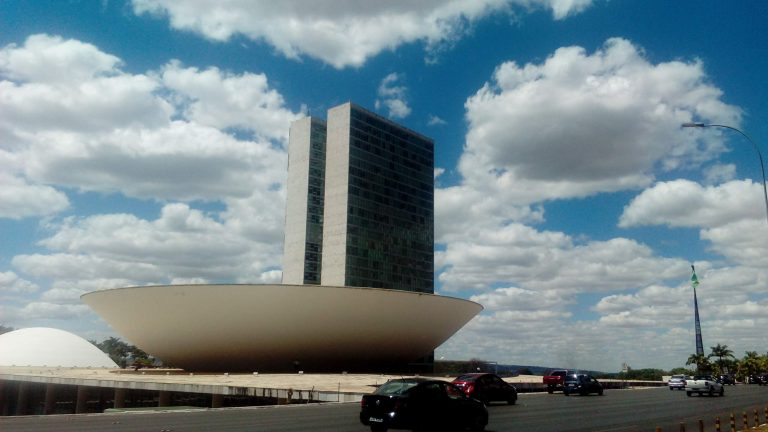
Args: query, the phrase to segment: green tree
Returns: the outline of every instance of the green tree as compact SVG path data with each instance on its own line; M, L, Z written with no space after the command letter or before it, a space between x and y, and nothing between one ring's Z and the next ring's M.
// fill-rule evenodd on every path
M118 338L114 337L111 337L101 342L95 344L98 348L108 355L116 364L122 368L125 368L127 364L127 355L130 351L129 345Z
M697 371L699 373L707 373L711 371L711 364L707 356L703 354L691 354L686 361L686 365L696 365Z
M682 367L677 367L669 371L669 375L690 375L692 371L690 369Z
M737 378L746 382L751 375L756 375L767 369L766 368L766 362L768 361L765 356L761 356L755 351L746 351L744 357L737 362Z
M722 345L718 343L717 345L711 348L711 353L708 358L716 357L718 359L715 363L717 367L717 373L726 373L728 370L726 362L727 359L734 359L733 351L729 349L727 345Z

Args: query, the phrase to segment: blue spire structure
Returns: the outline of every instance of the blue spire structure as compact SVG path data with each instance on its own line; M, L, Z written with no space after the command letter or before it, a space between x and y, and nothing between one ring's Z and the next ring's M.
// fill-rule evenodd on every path
M691 283L693 288L694 294L695 323L695 332L696 354L699 355L704 355L703 343L702 338L700 321L699 314L698 303L697 299L696 288L699 284L699 282L695 272L695 269L693 265L691 265L693 274L692 272Z

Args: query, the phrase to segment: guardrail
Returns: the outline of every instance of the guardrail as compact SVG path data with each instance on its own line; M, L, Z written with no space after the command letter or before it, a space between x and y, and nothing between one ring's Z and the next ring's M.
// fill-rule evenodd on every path
M714 419L714 429L709 429L718 432L732 432L752 430L768 423L768 406L766 406L764 412L764 421L761 422L758 409L753 409L753 412L748 414L748 411L743 411L741 417L741 429L737 429L737 416L733 413L730 414L728 426L723 426L723 425L719 416ZM705 432L705 422L701 419L693 426L697 429L690 428L691 431ZM679 425L679 432L686 432L686 423L682 421ZM655 432L664 432L661 427L656 427Z

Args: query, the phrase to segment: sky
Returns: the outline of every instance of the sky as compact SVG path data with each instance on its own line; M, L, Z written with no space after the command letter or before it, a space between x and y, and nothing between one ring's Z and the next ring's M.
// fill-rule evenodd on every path
M435 139L435 292L479 302L485 310L435 351L437 358L617 371L623 367L669 369L682 366L695 349L691 265L695 264L704 347L725 344L737 355L768 351L768 218L757 148L768 153L768 2L696 0L436 0L411 1L115 0L6 0L0 3L0 324L17 328L49 326L96 340L118 335L79 299L83 293L116 287L187 283L279 283L281 272L289 123L307 115L324 118L328 108L350 101ZM736 127L753 139L723 128L690 129L679 125L692 121Z

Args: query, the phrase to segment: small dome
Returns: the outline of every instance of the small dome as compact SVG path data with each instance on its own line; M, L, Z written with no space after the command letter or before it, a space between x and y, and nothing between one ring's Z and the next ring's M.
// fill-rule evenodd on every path
M59 329L38 327L17 330L0 335L0 366L40 366L63 367L103 367L114 368L118 367L109 357L90 342L74 334Z

